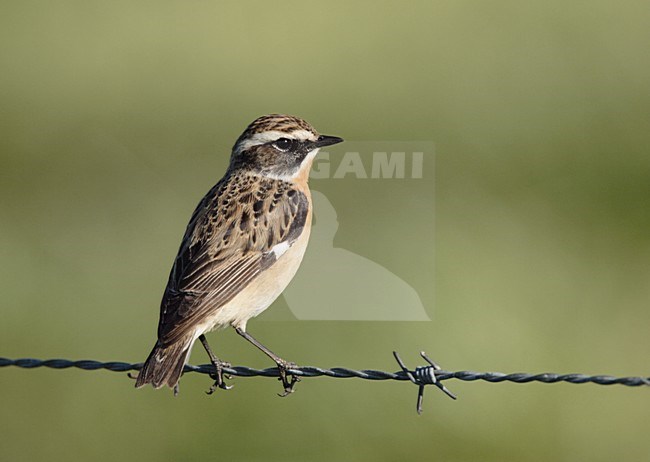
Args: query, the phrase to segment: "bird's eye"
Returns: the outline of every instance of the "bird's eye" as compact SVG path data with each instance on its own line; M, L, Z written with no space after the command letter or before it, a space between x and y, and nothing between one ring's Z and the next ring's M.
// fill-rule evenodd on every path
M285 138L280 138L273 143L274 146L281 151L286 151L291 147L292 143L293 142L289 139Z

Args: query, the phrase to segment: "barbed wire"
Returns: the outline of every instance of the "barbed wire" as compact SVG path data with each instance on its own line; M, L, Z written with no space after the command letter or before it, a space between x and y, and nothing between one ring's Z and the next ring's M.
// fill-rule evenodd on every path
M599 385L622 385L630 387L650 386L650 377L616 377L608 375L589 375L577 373L564 374L550 373L514 373L459 371L447 371L442 369L421 351L420 356L427 361L428 366L419 366L410 371L404 364L397 352L392 352L401 369L394 373L370 369L358 370L340 367L330 368L304 366L288 369L288 373L297 377L317 377L324 376L334 378L357 378L376 381L394 380L399 381L409 381L418 386L417 412L421 414L424 386L435 385L450 397L457 398L439 382L454 379L464 381L483 381L493 383L509 382L514 383L555 383L562 382L574 384L592 383ZM13 366L26 369L43 367L55 369L107 370L117 372L139 371L142 367L142 363L131 363L114 361L102 362L96 360L40 359L29 358L13 359L0 357L0 367ZM223 367L224 374L242 377L280 377L278 367L258 369L245 366ZM216 370L211 363L201 365L185 365L184 373L194 372L203 374L214 375Z

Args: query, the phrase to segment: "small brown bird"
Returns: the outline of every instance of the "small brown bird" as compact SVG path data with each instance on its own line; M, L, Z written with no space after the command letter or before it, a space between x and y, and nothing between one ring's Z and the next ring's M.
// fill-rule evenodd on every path
M137 377L136 388L151 383L155 389L166 385L178 391L178 383L192 347L197 338L201 341L216 371L210 393L217 388L229 388L224 383L222 369L230 365L215 356L203 334L214 329L232 326L236 332L261 350L277 364L286 395L292 391L296 377L287 378L287 370L296 365L282 359L251 336L246 330L247 321L267 309L286 287L295 274L302 260L309 238L312 215L312 203L308 183L309 172L314 158L320 148L342 142L342 138L321 135L306 121L290 115L271 114L258 118L247 127L233 146L229 167L224 176L203 198L192 215L173 266L161 303L157 342Z

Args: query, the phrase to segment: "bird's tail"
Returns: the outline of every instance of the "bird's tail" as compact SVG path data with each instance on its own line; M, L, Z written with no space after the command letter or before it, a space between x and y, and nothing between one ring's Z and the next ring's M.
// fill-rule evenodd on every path
M187 361L194 339L190 336L169 345L163 345L158 342L154 347L139 373L136 382L136 388L139 388L147 384L151 384L156 389L166 385L172 388L176 386L182 373L184 366Z

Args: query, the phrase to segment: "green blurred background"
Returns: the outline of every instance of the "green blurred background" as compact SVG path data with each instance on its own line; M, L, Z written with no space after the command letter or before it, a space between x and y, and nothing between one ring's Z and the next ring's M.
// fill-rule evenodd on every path
M283 356L302 364L396 370L390 352L396 348L411 366L422 348L451 370L544 371L648 375L650 351L650 155L650 8L646 2L475 1L373 2L4 2L0 3L0 293L0 356L143 361L153 344L160 297L183 231L195 203L223 173L231 145L249 121L266 112L285 112L303 116L322 131L353 140L430 140L436 143L435 170L428 158L421 190L402 204L394 199L403 182L317 180L313 186L328 195L340 217L335 244L386 266L419 290L433 322L343 322L251 321L248 329ZM590 385L501 384L446 382L461 397L456 403L429 389L422 417L414 412L416 388L405 383L304 379L291 398L276 398L281 386L273 380L236 378L234 390L207 397L208 378L193 373L183 378L177 399L167 390L137 390L123 373L0 369L0 461L43 460L443 460L447 461L646 460L650 451L650 395L648 390ZM214 347L235 364L269 367L268 361L231 331L209 335ZM435 232L409 234L408 216L435 208ZM435 266L412 264L435 247ZM205 363L205 354L196 347L191 362Z

